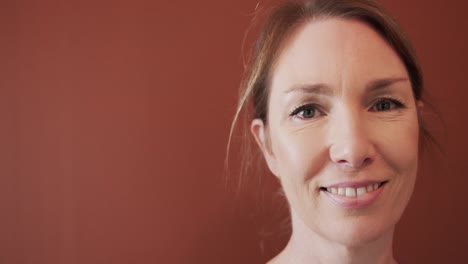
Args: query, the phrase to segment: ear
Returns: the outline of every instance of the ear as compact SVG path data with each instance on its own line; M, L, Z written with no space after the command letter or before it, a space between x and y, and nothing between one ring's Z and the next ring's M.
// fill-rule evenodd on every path
M417 103L417 108L419 113L422 114L424 107L424 103L420 100L418 100Z
M417 110L418 119L421 120L424 108L424 104L421 100L417 100L416 102L416 106Z
M251 131L260 149L271 172L277 177L279 177L277 166L277 160L272 150L270 142L270 137L269 132L263 121L260 119L254 119L251 124Z

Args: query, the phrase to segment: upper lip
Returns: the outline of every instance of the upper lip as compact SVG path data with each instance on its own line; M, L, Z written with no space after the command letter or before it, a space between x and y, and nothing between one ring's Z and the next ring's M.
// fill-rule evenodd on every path
M385 182L387 182L387 180L366 180L364 181L350 181L340 182L335 184L324 186L321 187L326 188L344 188L348 187L353 188L365 187L369 185L375 184L379 184Z

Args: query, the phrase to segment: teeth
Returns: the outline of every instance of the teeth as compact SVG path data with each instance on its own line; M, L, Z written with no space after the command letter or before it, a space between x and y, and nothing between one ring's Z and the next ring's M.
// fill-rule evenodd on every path
M358 197L359 196L360 196L367 193L367 191L366 187L359 187L360 188L357 188L356 192Z
M338 195L345 195L345 188L338 188Z
M351 197L359 197L375 190L379 188L380 184L376 183L378 184L371 184L367 186L363 187L355 188L350 187L342 188L343 187L337 188L327 188L326 190L331 193L333 194L337 194L342 196Z
M346 196L349 197L356 197L356 189L354 188L346 188Z

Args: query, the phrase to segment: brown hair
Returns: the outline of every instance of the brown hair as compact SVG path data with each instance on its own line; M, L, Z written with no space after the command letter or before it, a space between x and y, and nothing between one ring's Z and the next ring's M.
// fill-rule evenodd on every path
M226 160L228 160L233 133L241 118L244 124L240 127L243 131L241 153L242 158L239 185L253 161L252 147L253 141L249 133L249 125L252 119L260 118L266 125L271 73L273 64L281 51L281 46L287 37L299 26L307 22L318 19L335 18L341 18L357 20L365 23L377 31L397 54L404 64L409 76L415 100L422 100L423 84L422 72L410 42L398 25L395 19L377 2L370 0L306 0L304 1L289 1L272 8L259 34L251 55L246 66L243 80L241 84L241 92L229 137ZM432 138L420 119L420 131L423 141Z

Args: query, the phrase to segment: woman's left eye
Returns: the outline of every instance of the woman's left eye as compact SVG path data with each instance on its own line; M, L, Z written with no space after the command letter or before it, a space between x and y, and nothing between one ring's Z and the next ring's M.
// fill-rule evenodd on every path
M401 102L395 99L385 98L383 99L381 99L374 104L371 109L371 111L379 112L386 111L390 111L396 109L402 108L405 106Z

